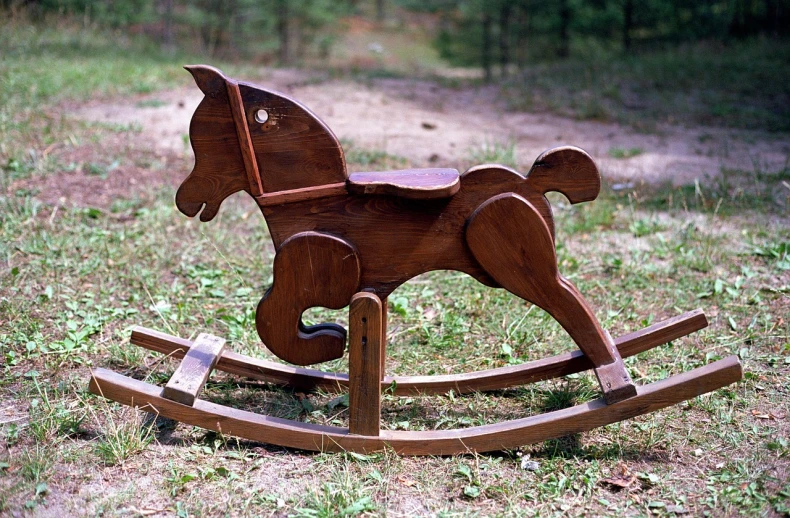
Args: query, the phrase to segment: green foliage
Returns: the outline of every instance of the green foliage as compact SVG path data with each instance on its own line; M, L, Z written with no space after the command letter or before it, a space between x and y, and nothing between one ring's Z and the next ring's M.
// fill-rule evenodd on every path
M311 490L303 502L297 507L295 516L303 518L353 517L374 511L378 509L370 496L371 488L359 480L355 474L346 469L342 469L333 475L330 480L322 483L318 489Z
M441 28L436 37L435 44L442 57L459 66L483 66L489 79L494 65L499 65L503 76L507 75L510 65L524 66L529 63L544 62L559 57L600 58L615 51L632 52L685 43L703 41L731 42L745 38L766 35L787 37L790 33L790 10L769 0L749 1L680 2L676 0L651 0L640 2L629 0L561 0L554 2L536 2L528 0L430 0L423 2L405 0L400 3L408 9L438 13L442 20Z
M611 157L618 159L624 159L633 157L642 154L643 150L640 148L631 148L627 149L619 148L611 148L608 153Z
M105 464L110 465L122 464L131 456L142 451L154 439L153 428L153 422L144 425L140 412L135 409L125 407L115 415L110 412L106 412L103 427L103 433L95 445L95 453ZM104 408L109 409L105 403Z
M503 143L486 141L476 147L471 148L468 154L471 161L476 164L501 164L514 169L518 167L516 156L516 146L514 142Z
M310 0L298 2L243 0L224 1L220 0L172 0L165 2L150 0L115 0L111 2L94 2L87 0L43 0L22 4L23 13L38 22L48 22L55 16L68 16L102 28L123 29L145 27L150 40L170 50L178 48L215 56L268 55L271 60L278 47L287 46L295 50L292 57L301 59L312 53L325 57L334 40L335 27L339 17L348 13L350 5L346 0Z
M636 56L605 55L594 59L575 59L528 66L504 84L504 93L512 109L536 111L546 110L574 118L604 120L629 124L642 131L654 132L656 123L715 125L782 132L790 130L790 84L785 80L790 62L790 43L755 40L725 47L709 43L690 44L665 50L646 52ZM638 154L636 150L613 150L609 153L616 158L626 158Z

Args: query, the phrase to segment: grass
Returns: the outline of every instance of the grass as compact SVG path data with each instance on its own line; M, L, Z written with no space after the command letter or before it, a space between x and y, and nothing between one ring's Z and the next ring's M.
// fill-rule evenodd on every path
M516 145L512 142L503 143L486 141L478 146L471 149L469 153L469 160L475 164L501 164L517 170Z
M40 123L22 98L39 76L29 76L17 61L46 50L61 67L44 71L31 65L30 74L68 75L82 67L71 63L69 37L28 35L35 50L0 59L18 78L12 87L2 82L11 104L6 106L0 184L0 512L43 515L137 514L153 510L178 515L674 515L679 509L695 515L777 515L789 512L790 230L787 225L786 171L725 171L722 178L684 188L641 187L638 190L603 193L598 201L569 207L555 198L559 268L586 296L604 326L617 336L696 307L704 308L711 322L709 328L626 361L634 380L647 384L730 354L739 354L745 366L745 381L668 409L578 435L493 454L420 459L398 457L390 450L375 455L312 454L252 443L149 417L85 393L91 367L103 366L163 385L177 363L128 345L129 328L137 323L186 337L208 331L228 339L228 348L257 357L273 359L261 346L254 328L254 306L271 283L273 249L254 202L240 195L227 201L216 221L206 224L183 217L172 206L171 176L192 165L179 154L164 161L134 143L134 128L99 128L64 117ZM397 374L464 372L519 363L570 350L573 346L561 328L542 311L455 272L429 272L401 287L391 297L387 372ZM382 427L407 430L465 428L581 403L598 397L596 380L588 373L488 394L384 398ZM215 372L205 390L204 397L218 403L319 424L344 425L349 417L344 393L303 393L243 382ZM404 159L344 142L351 169L409 166ZM100 83L37 95L57 109L94 95L111 95ZM63 189L53 197L42 186L47 179L82 173L91 196L62 202L59 198L79 194ZM151 183L104 197L118 159L126 174L156 173ZM73 152L89 153L97 175L89 167L69 170ZM92 68L103 70L117 56L108 49L96 51ZM635 480L623 490L605 481L625 468ZM506 162L515 146L490 146L491 161ZM164 59L153 89L172 85ZM314 309L311 320L342 319L342 313ZM344 359L322 367L345 369Z
M579 59L529 66L503 90L513 109L546 110L584 120L614 121L630 125L647 132L655 132L657 123L722 126L785 132L790 130L790 88L787 81L790 47L787 42L772 40L756 40L727 47L710 43L627 56L611 56L606 59Z

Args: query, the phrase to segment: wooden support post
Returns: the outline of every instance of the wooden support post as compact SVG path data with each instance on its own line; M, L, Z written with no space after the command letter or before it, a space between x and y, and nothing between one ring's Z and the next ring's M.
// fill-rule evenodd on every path
M208 378L224 348L225 340L209 334L201 333L186 353L181 363L162 391L162 397L191 407L198 395L202 390Z
M385 364L386 358L387 336L388 312L388 299L385 297L381 302L381 347L380 360L381 369L380 371L382 381L386 374Z
M381 366L382 338L382 301L373 293L361 292L354 295L351 300L349 314L349 431L353 434L369 436L378 436L380 431L380 411L382 371Z

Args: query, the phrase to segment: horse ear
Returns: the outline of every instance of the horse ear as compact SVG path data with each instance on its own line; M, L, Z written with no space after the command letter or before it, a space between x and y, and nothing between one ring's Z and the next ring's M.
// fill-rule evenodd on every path
M189 65L183 67L191 73L197 85L205 95L214 96L226 89L226 83L227 79L219 69L206 65Z

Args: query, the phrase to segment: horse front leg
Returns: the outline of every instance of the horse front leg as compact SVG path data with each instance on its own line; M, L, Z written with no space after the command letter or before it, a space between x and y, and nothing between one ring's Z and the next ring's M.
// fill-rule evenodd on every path
M609 334L604 331L592 311L576 288L558 273L556 254L550 231L544 219L530 202L515 193L505 193L494 197L483 203L471 216L466 231L467 242L475 258L496 282L512 293L542 308L558 321L593 364L597 376L607 403L613 403L636 395L636 389Z
M352 245L337 237L316 232L302 232L287 239L278 249L274 262L274 283L259 303L256 315L256 328L264 344L279 358L297 365L309 365L339 358L344 354L346 339L346 329L336 324L326 323L313 326L305 326L301 319L302 312L312 307L325 307L331 309L340 309L348 305L360 282L360 262L357 252Z

